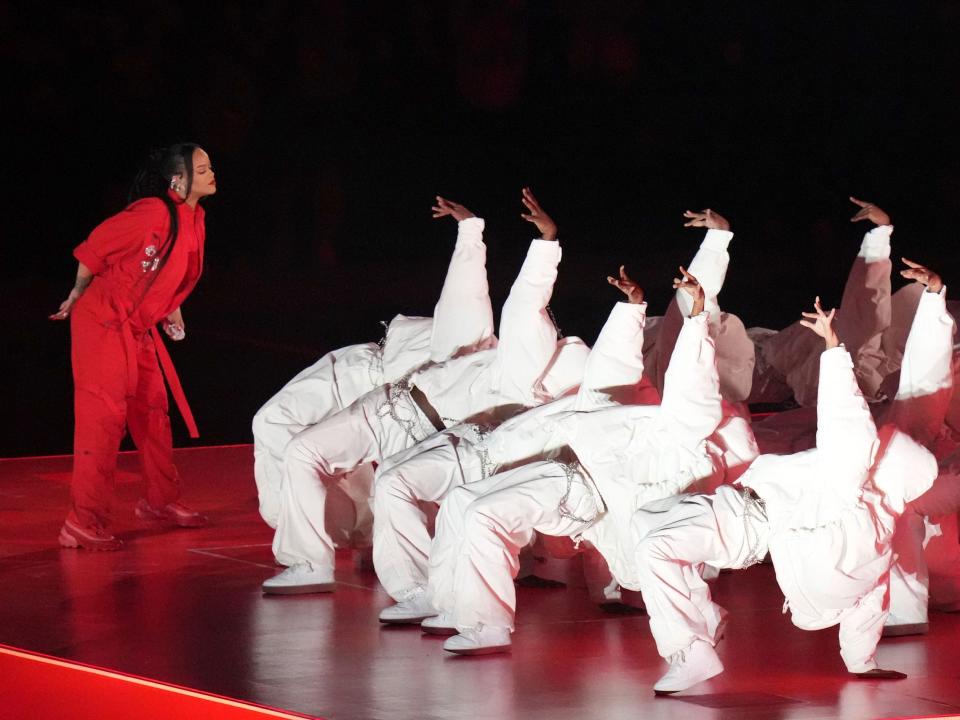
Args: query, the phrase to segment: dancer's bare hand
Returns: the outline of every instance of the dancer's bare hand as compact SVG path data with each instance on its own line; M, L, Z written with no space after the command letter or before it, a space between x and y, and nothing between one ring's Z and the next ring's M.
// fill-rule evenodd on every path
M851 218L851 222L858 222L863 220L867 220L877 225L890 225L890 219L887 213L875 205L869 202L860 200L850 195L849 200L861 209Z
M703 289L696 277L689 273L683 266L679 266L681 278L673 278L673 290L682 290L691 296L693 300L693 308L691 312L691 318L699 315L704 309L705 298Z
M944 285L939 275L928 268L912 261L906 258L901 258L902 262L909 267L900 271L902 277L919 282L926 286L928 291L934 293L939 293Z
M832 326L833 321L837 310L832 308L829 312L825 312L822 308L820 298L821 297L817 296L814 305L814 312L802 312L801 314L805 319L800 321L800 324L812 330L818 335L824 338L827 350L839 346L839 340Z
M83 293L75 288L72 289L67 298L59 307L57 312L48 316L50 320L59 321L67 319L74 305Z
M633 280L625 273L625 266L621 265L619 269L619 277L607 276L607 282L622 291L630 304L641 304L644 300L644 290Z
M447 216L450 216L459 222L469 218L475 217L474 213L460 204L446 199L436 195L436 205L432 206L432 217L435 219Z
M687 220L683 227L705 227L708 229L713 229L729 231L730 223L722 216L709 208L699 212L694 212L687 210L682 214Z
M551 241L556 240L557 236L557 225L541 207L529 187L523 187L521 201L527 209L529 213L521 213L521 217L525 220L534 224L541 233L541 239Z

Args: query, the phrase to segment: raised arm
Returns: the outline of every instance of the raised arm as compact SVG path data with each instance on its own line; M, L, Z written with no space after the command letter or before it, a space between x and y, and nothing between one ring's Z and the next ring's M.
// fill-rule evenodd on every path
M723 286L730 259L727 249L734 234L730 231L730 223L721 215L710 209L706 209L701 212L685 211L684 216L687 220L683 227L706 227L707 232L699 250L691 262L688 269L691 274L695 275L703 289L705 308L718 322L719 318L719 308L717 298ZM678 292L676 298L684 317L691 316L690 297L688 293Z
M533 401L535 384L544 372L556 349L557 330L547 310L557 275L557 269L561 256L556 225L539 204L529 188L523 188L521 199L528 212L522 214L523 219L535 225L540 232L540 238L532 240L525 260L505 302L501 313L497 362L500 386L517 396Z
M704 293L703 299L705 308L710 314L709 322L716 328L720 323L720 312L717 297L723 285L730 258L727 249L733 236L729 222L721 215L710 209L699 212L685 211L683 215L686 220L683 227L703 227L708 230L697 252L687 268L699 281ZM647 370L659 392L663 394L667 368L673 355L674 344L686 317L691 315L693 299L686 293L678 290L665 313L657 340L655 367Z
M486 247L483 241L484 221L462 205L438 196L432 209L434 218L451 217L458 221L458 235L438 303L435 307L429 359L437 362L484 347L493 340L493 316L486 270Z
M900 272L903 277L916 281L925 287L916 310L906 343L900 374L897 394L885 418L918 442L929 447L938 436L953 394L952 360L953 352L954 321L946 309L946 289L938 274L919 264L903 258L906 268Z
M705 290L695 276L681 266L680 277L674 279L673 287L687 298L690 309L675 343L665 377L662 395L661 408L667 427L693 441L704 439L714 432L722 417L722 399L720 393L714 342L709 335L709 313L704 312Z
M851 197L850 201L860 208L850 221L872 223L873 227L865 233L860 250L851 267L840 304L840 312L836 319L836 328L853 360L857 377L862 390L867 397L876 397L882 380L880 369L883 359L881 349L882 333L891 323L890 240L893 230L889 215L872 203Z
M850 478L857 483L869 469L877 433L872 417L857 383L851 358L842 345L833 325L836 310L824 311L817 296L813 312L804 312L800 324L824 339L825 349L820 358L820 364L817 409L817 448L827 466L836 477Z
M647 306L642 288L626 274L625 268L621 265L618 277L608 276L607 282L620 290L625 295L625 302L616 303L589 354L576 404L577 410L586 410L612 404L623 404L635 402L637 391L643 372L643 340Z

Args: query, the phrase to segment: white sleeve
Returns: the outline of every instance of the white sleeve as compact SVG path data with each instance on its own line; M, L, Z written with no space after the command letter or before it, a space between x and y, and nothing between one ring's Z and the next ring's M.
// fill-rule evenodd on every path
M496 364L500 391L532 403L535 386L547 367L555 352L557 343L557 330L546 309L551 297L562 252L558 242L536 239L531 242L526 258L505 302L501 313Z
M939 433L952 397L953 389L952 367L954 322L946 307L946 287L938 293L923 292L907 339L901 366L898 391L886 418L923 445L929 445Z
M643 343L646 318L647 303L635 304L617 302L602 329L588 357L576 404L577 410L586 410L614 403L630 402L643 373Z
M697 279L703 289L705 297L705 309L715 320L719 321L719 309L717 298L723 286L730 259L728 247L734 233L728 231L709 229L696 254L686 270ZM679 290L675 296L683 317L689 316L694 302L688 293Z
M890 238L894 228L889 225L873 227L864 236L859 253L849 272L836 321L835 330L853 359L856 374L863 392L869 397L876 397L882 378L880 368L883 360L881 344L882 334L891 323Z
M486 270L486 247L483 241L484 219L473 217L458 222L458 236L438 302L435 306L430 351L430 360L440 362L452 356L473 350L489 341L493 334L493 316Z
M722 417L722 399L720 395L714 343L709 334L709 313L703 312L696 316L686 318L675 345L665 377L661 403L662 417L672 431L691 441L704 439L714 432Z
M817 402L817 425L816 444L818 453L835 477L863 478L872 463L877 434L873 419L856 380L852 359L844 347L840 346L821 353Z
M704 308L710 315L710 323L716 327L720 321L720 312L717 297L723 285L729 264L730 258L727 248L733 237L733 232L710 229L706 234L697 252L687 267L688 272L699 280L704 292ZM656 373L655 386L663 396L666 371L673 355L674 344L686 318L691 314L693 306L693 301L689 294L682 290L678 290L666 310L657 341L656 354Z

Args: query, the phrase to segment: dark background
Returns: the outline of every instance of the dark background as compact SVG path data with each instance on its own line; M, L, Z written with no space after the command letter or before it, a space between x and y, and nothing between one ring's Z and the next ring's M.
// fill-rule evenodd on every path
M938 268L948 284L960 271L954 236L960 204L957 122L960 117L960 2L769 3L749 2L282 2L238 3L132 2L114 5L0 1L0 41L6 133L2 281L7 296L3 356L7 403L0 455L70 452L72 415L68 327L44 320L67 295L76 269L70 252L99 220L123 208L128 184L149 146L189 138L208 149L217 171L219 194L209 201L206 275L184 308L189 339L172 350L206 442L248 442L254 410L287 380L330 348L379 338L379 321L397 313L430 314L456 230L452 220L431 221L428 207L436 193L461 201L487 220L491 290L499 308L533 230L519 219L521 185L530 184L559 223L564 256L553 305L563 330L592 342L616 294L603 280L622 261L648 289L652 315L662 312L675 265L691 258L702 232L682 229L681 211L709 206L728 216L737 235L722 305L749 324L783 328L818 293L835 303L864 227L850 225L850 193L888 209L897 227L894 251ZM176 441L187 445L181 422L174 419Z

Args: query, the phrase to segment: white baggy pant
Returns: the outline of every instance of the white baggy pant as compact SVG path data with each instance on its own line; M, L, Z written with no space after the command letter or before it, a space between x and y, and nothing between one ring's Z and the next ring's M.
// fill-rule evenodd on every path
M375 570L382 585L394 600L402 602L414 591L427 585L431 540L428 530L427 518L420 505L422 501L439 503L453 488L464 484L466 479L455 445L458 439L445 433L439 433L426 441L430 447L417 446L420 451L412 457L379 469L374 483L373 506L373 560ZM474 472L468 472L468 477L474 476Z
M735 569L749 566L765 555L770 539L769 528L761 507L745 499L742 489L723 485L712 495L680 496L649 504L635 514L633 528L637 541L637 565L641 574L642 592L659 654L666 658L698 639L715 644L718 624L725 612L711 600L709 588L696 571L697 563L707 563L715 567ZM874 654L887 613L884 604L887 584L884 576L851 607L838 612L839 638L842 658L850 672L864 672L876 667ZM818 629L825 626L821 615L805 616L801 608L790 605L793 624L804 629ZM815 553L824 540L830 545L832 526L809 531L807 543Z
M307 562L315 569L334 568L334 546L324 524L327 486L342 474L369 462L378 462L415 444L435 431L406 391L391 399L391 386L387 385L369 392L348 407L294 437L285 449L281 504L273 546L274 555L279 563L287 566Z
M699 639L715 645L718 626L726 612L711 600L711 594L697 567L702 562L718 568L736 568L748 566L766 554L766 527L761 516L759 522L744 518L749 509L739 489L722 485L713 495L679 495L649 504L634 514L632 530L637 541L635 552L643 598L650 620L650 628L661 656L667 658Z
M907 505L898 523L891 545L898 558L890 573L890 614L893 621L899 624L927 623L930 591L930 575L926 548L927 524L924 518L930 518L935 523L939 517L954 515L960 510L960 475L946 463L941 463L941 472L928 491ZM956 571L960 566L960 545L956 536L944 537L936 543L934 560L940 573L939 580L948 586L945 594L955 595L959 577ZM944 572L951 564L953 558L953 572Z
M432 540L423 503L442 503L449 492L459 486L483 479L483 461L472 446L466 447L464 441L441 432L417 446L418 453L409 458L403 458L408 453L400 453L400 462L396 456L378 469L374 483L373 556L374 566L381 584L394 600L401 603L419 589L427 587ZM604 559L594 549L583 554L584 579L592 599L598 603L621 600L619 586L612 577ZM553 558L554 565L570 561L569 557ZM536 573L542 577L542 567Z
M276 528L280 508L284 450L294 436L337 412L380 383L373 369L377 346L374 342L348 347L328 353L297 375L263 405L253 418L254 454L254 475L258 492L260 514L270 527ZM340 503L345 509L352 509L328 528L348 537L354 530L369 536L370 519L366 501L356 502L368 496L372 482L372 467L362 467L343 477L338 484L338 494L351 499L353 503Z
M532 540L534 532L557 536L576 536L583 532L600 510L595 492L579 470L567 471L568 466L552 461L539 461L452 489L444 500L437 518L436 534L430 552L429 595L435 608L451 616L456 627L461 632L481 626L513 629L516 599L513 580L519 568L519 552Z

